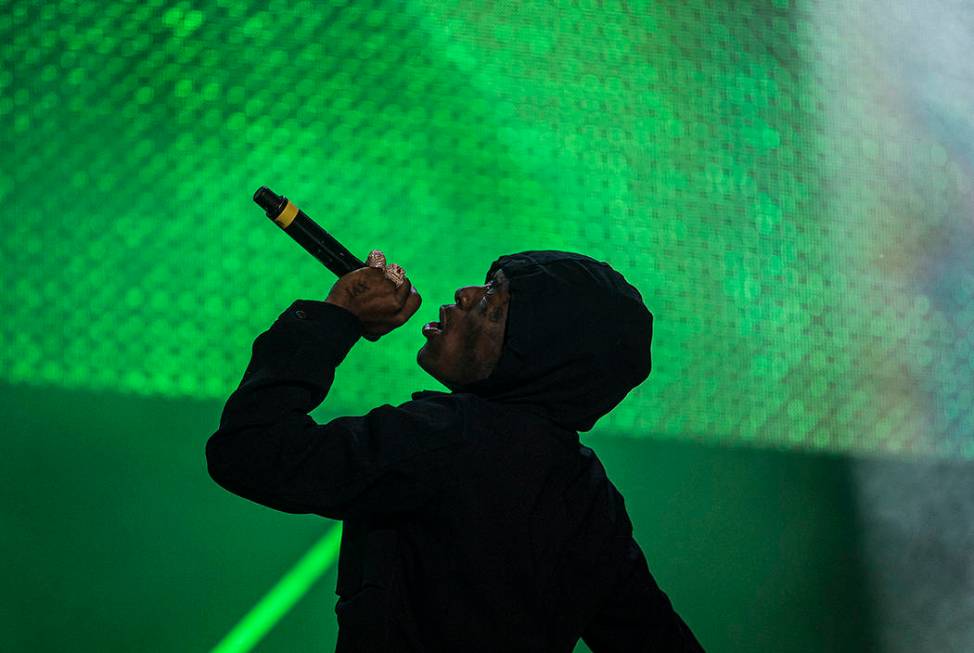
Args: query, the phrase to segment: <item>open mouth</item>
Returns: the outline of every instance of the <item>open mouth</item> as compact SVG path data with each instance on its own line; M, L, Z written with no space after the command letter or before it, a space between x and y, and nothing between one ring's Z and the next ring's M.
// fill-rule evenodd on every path
M439 312L440 321L432 321L423 325L422 330L423 334L427 337L430 337L443 334L446 327L446 317L444 307L441 305Z
M430 337L442 334L443 327L441 322L435 321L433 322L429 322L423 325L422 330L424 336Z

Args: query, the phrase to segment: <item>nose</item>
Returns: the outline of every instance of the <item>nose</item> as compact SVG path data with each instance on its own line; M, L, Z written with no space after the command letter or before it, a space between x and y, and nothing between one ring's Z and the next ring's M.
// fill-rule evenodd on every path
M463 310L467 310L472 303L473 299L473 295L478 287L476 286L469 286L465 287L459 288L455 291L454 299L457 306Z

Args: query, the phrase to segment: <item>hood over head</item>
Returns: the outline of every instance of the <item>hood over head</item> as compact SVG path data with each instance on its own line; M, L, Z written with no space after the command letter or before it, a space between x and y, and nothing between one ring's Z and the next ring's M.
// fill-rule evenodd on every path
M453 392L469 392L497 402L522 405L565 427L579 431L588 431L632 390L647 378L651 369L652 314L646 307L639 292L608 264L577 253L549 250L536 250L501 256L491 264L485 278L486 283L500 267L509 280L511 295L503 347L497 366L486 379L457 388Z

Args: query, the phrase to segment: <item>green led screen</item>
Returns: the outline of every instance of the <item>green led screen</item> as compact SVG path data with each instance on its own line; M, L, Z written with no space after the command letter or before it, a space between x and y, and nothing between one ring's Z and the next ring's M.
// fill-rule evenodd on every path
M890 20L903 28L872 33L856 8L822 1L606 3L588 2L159 2L8 2L0 3L2 159L0 195L7 210L0 242L0 381L171 397L224 398L237 386L253 341L295 298L324 299L334 277L263 216L250 197L261 184L287 196L362 258L374 247L404 267L425 301L414 320L378 343L359 342L345 361L318 417L363 413L378 404L405 402L414 389L443 389L414 363L422 326L460 286L479 282L496 256L525 249L569 249L608 261L639 288L656 318L653 373L596 429L628 437L669 438L834 451L876 451L974 457L974 271L974 145L958 137L971 87L958 77L914 74L892 63L909 39L909 15Z

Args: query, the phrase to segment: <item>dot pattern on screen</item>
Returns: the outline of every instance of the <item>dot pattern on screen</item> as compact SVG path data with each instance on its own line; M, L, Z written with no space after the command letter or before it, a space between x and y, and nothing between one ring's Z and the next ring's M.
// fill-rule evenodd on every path
M853 42L849 18L821 2L676 2L637 6L597 2L501 3L419 1L401 5L375 2L118 2L105 5L57 1L9 4L1 16L0 118L7 124L0 195L13 212L0 239L3 276L0 381L203 399L225 398L240 380L253 338L296 298L323 299L334 278L261 214L250 198L260 184L284 193L361 257L376 246L403 266L425 299L417 317L379 343L357 344L340 369L320 417L363 413L379 403L405 401L412 390L441 387L412 362L423 340L419 329L460 286L480 282L489 263L500 254L527 249L570 249L609 262L639 288L656 318L653 374L596 428L620 435L819 450L973 456L974 277L957 249L971 243L971 166L950 135L882 109L882 99L901 92L882 42Z

